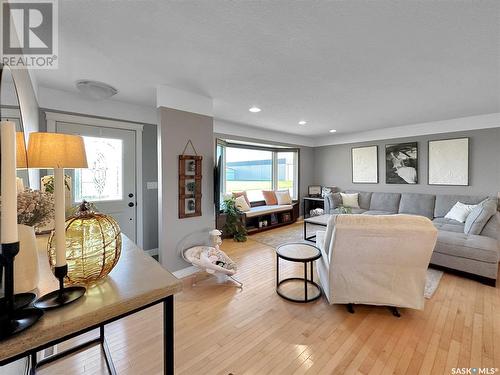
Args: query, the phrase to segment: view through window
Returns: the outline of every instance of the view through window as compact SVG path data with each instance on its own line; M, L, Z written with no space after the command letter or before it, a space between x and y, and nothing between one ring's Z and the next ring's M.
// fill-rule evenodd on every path
M226 148L225 153L225 179L224 193L229 193L233 192L246 191L249 201L256 201L263 200L262 190L289 190L292 198L297 199L297 167L298 155L297 151L276 151L253 149L231 145Z

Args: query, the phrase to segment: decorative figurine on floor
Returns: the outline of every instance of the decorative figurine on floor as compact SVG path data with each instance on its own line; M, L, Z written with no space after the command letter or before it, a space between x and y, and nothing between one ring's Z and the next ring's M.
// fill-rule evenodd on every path
M235 282L240 289L244 285L233 277L237 270L237 266L235 262L224 253L219 247L222 243L222 232L216 229L209 231L209 245L199 245L186 248L182 247L181 252L183 259L200 269L210 274L216 276L218 282L221 283L225 282L229 279Z

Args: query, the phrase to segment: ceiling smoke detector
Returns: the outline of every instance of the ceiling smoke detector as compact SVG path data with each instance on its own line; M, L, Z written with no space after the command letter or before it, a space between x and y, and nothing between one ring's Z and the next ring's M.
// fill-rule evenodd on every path
M92 99L99 100L110 98L118 93L117 89L105 83L97 81L87 80L77 80L76 85L79 91L87 97Z

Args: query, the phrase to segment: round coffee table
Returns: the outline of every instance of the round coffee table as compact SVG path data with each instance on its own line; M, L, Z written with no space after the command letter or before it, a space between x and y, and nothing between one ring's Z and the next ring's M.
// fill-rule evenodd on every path
M276 291L278 295L287 300L294 302L305 303L313 301L317 299L321 296L321 288L313 279L313 265L315 260L321 258L321 253L319 249L313 245L302 243L288 243L278 246L276 249L277 260L276 269ZM292 262L299 262L304 264L304 277L293 277L280 280L280 274L279 270L280 262L280 258ZM308 262L310 265L310 279L308 279ZM289 292L294 292L295 296L291 296ZM301 293L296 293L299 289Z

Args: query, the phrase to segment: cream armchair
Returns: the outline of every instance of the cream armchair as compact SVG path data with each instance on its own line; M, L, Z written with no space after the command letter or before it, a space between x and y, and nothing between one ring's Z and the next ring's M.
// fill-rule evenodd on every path
M393 313L399 317L396 307L424 309L424 291L426 279L426 272L437 238L437 231L430 220L424 217L407 215L374 216L368 215L333 215L329 220L326 231L317 232L316 244L323 254L317 262L317 269L323 290L330 304L347 304L352 313L352 304L380 305L393 307Z

